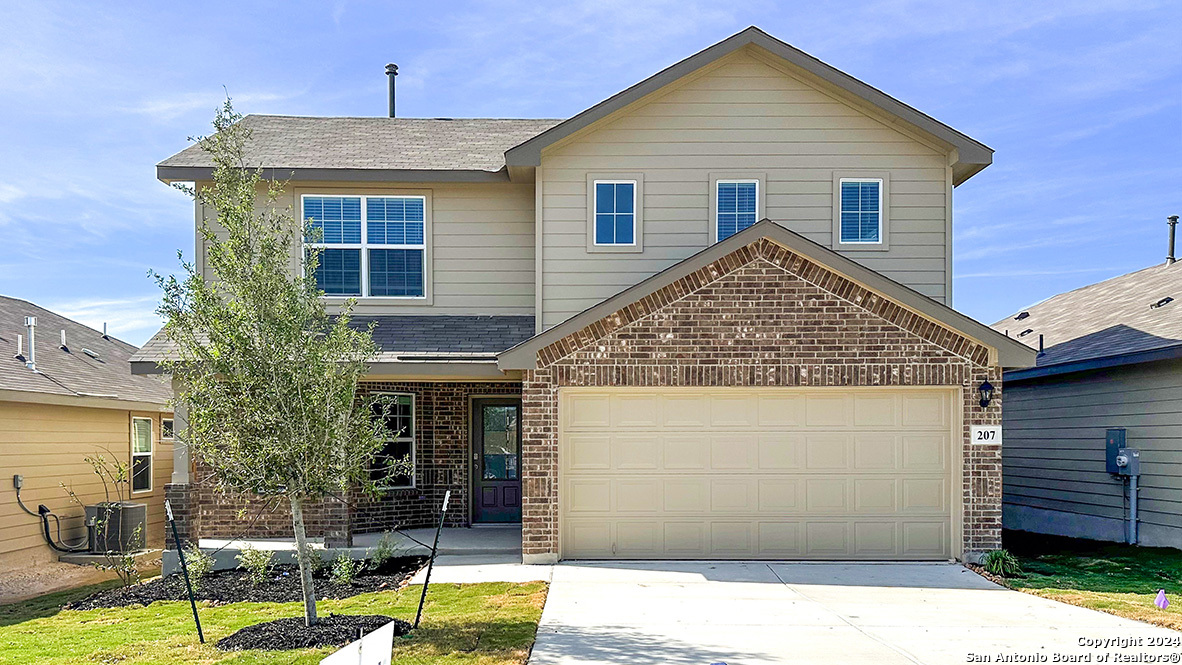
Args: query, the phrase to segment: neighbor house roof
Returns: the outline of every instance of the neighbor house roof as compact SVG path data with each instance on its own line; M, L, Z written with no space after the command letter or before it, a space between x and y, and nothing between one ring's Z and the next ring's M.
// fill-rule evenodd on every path
M1161 354L1145 355L1170 349L1182 351L1182 264L1157 265L1054 296L999 321L991 326L1036 349L1042 335L1044 352L1037 357L1037 367L1006 375L1012 379L1027 378L1088 368L1092 365L1114 365L1156 358Z
M535 368L538 351L701 269L743 247L764 238L776 243L881 295L916 314L996 350L998 362L1002 367L1026 367L1032 365L1034 352L1022 344L965 315L831 250L767 218L630 287L499 355L498 362L502 370L526 370Z
M350 326L361 330L373 324L373 338L379 349L378 364L404 363L494 363L497 354L531 337L535 333L534 316L514 316L391 315L387 316L356 316L351 319ZM135 372L148 373L158 371L156 364L167 358L172 346L161 330L131 359Z
M824 81L852 101L879 110L955 150L956 159L952 166L956 186L992 163L993 149L871 86L752 26L679 62L568 119L479 119L356 117L304 117L249 114L240 122L254 133L246 149L248 165L264 168L266 177L301 180L422 181L503 181L509 178L507 167L538 167L543 149L701 68L747 46L757 47ZM164 181L209 180L213 164L197 144L157 164L157 176Z
M0 393L7 399L56 397L61 404L79 400L91 406L108 402L135 402L163 407L172 397L171 386L157 377L132 376L129 362L137 348L51 311L20 299L0 296L0 384ZM28 368L29 346L25 324L25 316L36 316L36 371ZM16 357L18 335L24 336L22 357ZM61 346L61 330L66 332L66 349Z
M505 166L504 151L561 122L553 119L506 119L350 117L310 117L267 115L247 115L239 122L252 133L245 150L247 165L266 168L266 175L281 179L327 179L342 178L376 180L502 180L506 177L498 174ZM213 163L199 144L195 144L157 164L157 176L165 181L209 179Z

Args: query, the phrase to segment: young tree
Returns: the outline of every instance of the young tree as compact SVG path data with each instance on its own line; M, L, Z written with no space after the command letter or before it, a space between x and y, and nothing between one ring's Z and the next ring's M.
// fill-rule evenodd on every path
M198 231L205 244L208 281L198 264L182 260L182 277L153 275L164 294L159 309L172 350L161 367L178 381L176 401L188 407L188 426L176 436L211 473L209 479L219 491L286 498L291 510L307 625L316 623L316 602L303 508L309 503L353 490L377 491L370 467L385 442L393 438L386 425L381 398L358 396L358 384L377 351L370 332L349 327L352 300L335 316L329 316L314 278L319 253L308 251L299 270L301 240L319 232L310 223L297 221L290 210L277 205L283 184L264 180L260 171L246 166L245 153L250 137L228 99L214 119L215 134L198 141L215 165L210 186L185 190L216 215L216 229L203 223ZM388 464L388 474L407 473L405 459Z

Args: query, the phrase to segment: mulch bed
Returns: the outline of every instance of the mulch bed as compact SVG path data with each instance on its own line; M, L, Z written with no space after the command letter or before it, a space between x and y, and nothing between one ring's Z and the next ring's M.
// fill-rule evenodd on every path
M394 636L402 636L410 632L411 626L408 622L383 615L331 615L320 618L316 626L306 627L302 617L285 618L246 627L218 641L216 645L220 651L235 651L252 649L263 650L286 650L332 646L340 647L358 639L361 633L369 633L391 622L395 623Z
M293 565L276 565L268 581L257 586L252 584L244 570L236 569L214 572L202 580L194 595L197 600L221 604L244 602L293 602L302 600L298 567ZM326 571L314 575L316 594L319 599L339 599L382 590L395 590L407 584L409 580L427 561L425 556L391 558L376 570L364 570L349 584L334 583ZM146 605L158 601L184 601L188 598L182 574L175 574L136 585L101 591L85 599L66 605L63 609L78 610Z

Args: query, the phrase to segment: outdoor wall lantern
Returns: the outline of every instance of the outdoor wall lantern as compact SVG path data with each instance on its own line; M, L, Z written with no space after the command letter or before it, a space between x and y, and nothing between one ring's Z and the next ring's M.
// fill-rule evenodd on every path
M987 381L985 381L978 387L979 399L979 403L982 408L987 408L990 404L992 400L994 391L994 386Z

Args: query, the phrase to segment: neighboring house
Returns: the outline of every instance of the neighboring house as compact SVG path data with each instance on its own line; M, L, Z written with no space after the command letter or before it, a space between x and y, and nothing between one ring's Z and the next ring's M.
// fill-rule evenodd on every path
M44 540L42 521L19 508L13 476L23 477L20 499L34 513L42 503L61 519L61 535L72 544L85 541L81 506L73 502L62 485L72 489L84 504L93 504L109 498L85 457L103 456L111 465L118 463L127 466L131 475L122 491L127 500L148 505L147 545L161 546L164 539L163 489L172 472L171 387L158 377L131 375L129 360L137 348L21 299L0 296L0 525L0 576L39 562L55 560L57 555ZM31 344L27 317L35 317L35 354ZM117 498L112 485L110 500Z
M416 472L382 501L325 504L312 521L313 532L335 541L355 532L431 524L446 489L453 492L452 524L522 522L523 560L539 563L564 558L727 558L950 559L998 547L1000 540L1000 448L969 444L969 426L1001 424L1000 399L980 407L977 389L986 382L1000 388L1003 368L1030 366L1034 351L950 309L952 189L992 162L990 148L751 27L566 120L245 117L253 132L249 161L290 184L285 203L323 228L324 252L317 275L331 305L356 295L362 324L375 320L382 353L364 389L399 394L405 409L394 425L414 434L389 445L414 457ZM253 515L238 520L244 499L213 496L179 446L171 494L188 502L187 537L240 535ZM211 164L191 147L158 165L161 180L208 183ZM253 522L254 535L290 535L290 518L280 510ZM136 371L152 372L169 347L159 335L135 358Z
M1124 542L1129 509L1125 480L1106 471L1106 433L1110 428L1125 428L1126 446L1140 450L1139 543L1182 548L1182 267L1171 261L1052 297L996 323L993 327L1038 348L1040 338L1044 349L1034 367L1007 372L1004 420L1004 520L1006 527L1035 532Z

